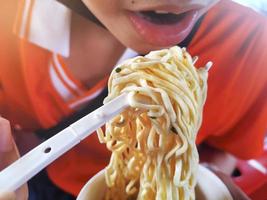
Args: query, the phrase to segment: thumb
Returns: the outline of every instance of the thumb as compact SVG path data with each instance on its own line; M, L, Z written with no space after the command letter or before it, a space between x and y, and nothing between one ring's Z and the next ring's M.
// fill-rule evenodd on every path
M11 164L19 158L19 154L16 146L12 136L11 129L9 121L1 117L0 118L0 171ZM24 199L23 200L27 199L28 193L26 184L20 188L16 191L16 195L15 197L15 193L9 192L11 193L6 193L4 194L0 193L0 200L11 200L15 199L20 200Z
M1 117L0 118L0 170L6 167L19 158L19 154L15 145L12 135L9 121Z
M9 121L1 117L0 118L0 152L2 153L11 152L14 147L13 140L11 132L10 124Z
M15 200L16 198L15 194L10 192L11 193L0 193L0 200Z

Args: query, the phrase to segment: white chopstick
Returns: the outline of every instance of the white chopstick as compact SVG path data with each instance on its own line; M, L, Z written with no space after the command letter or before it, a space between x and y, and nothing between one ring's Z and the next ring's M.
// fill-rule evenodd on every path
M72 124L68 127L49 139L33 149L11 165L0 172L0 191L3 192L10 191L14 191L25 183L44 168L73 147L93 132L122 111L129 106L128 95L126 92L106 104L87 115L81 119Z

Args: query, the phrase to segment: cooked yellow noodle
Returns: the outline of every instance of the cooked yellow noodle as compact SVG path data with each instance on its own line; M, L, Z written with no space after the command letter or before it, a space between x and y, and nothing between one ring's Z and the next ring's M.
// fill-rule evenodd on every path
M128 92L130 97L130 103L131 107L106 124L105 133L99 128L98 133L100 142L106 143L107 147L112 153L109 165L107 167L105 173L106 182L108 190L105 196L106 200L116 199L117 200L133 199L152 200L162 200L195 199L194 188L196 184L196 179L198 164L198 154L195 143L196 134L201 124L203 105L206 99L207 83L207 69L203 68L195 69L193 60L186 50L178 47L173 47L165 50L154 51L143 57L140 56L126 61L113 70L108 84L109 94L104 103L109 101L124 92Z

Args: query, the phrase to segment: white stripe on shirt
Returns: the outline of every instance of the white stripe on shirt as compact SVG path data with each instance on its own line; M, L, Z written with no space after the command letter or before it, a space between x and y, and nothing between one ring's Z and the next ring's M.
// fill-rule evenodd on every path
M55 64L55 66L61 77L67 85L73 89L74 90L78 92L78 94L82 94L82 90L81 92L80 90L76 84L68 77L60 63L57 56L55 55L57 54L53 54L53 60Z
M54 68L53 67L52 63L50 63L49 70L49 72L52 84L53 85L55 89L58 93L63 99L66 102L71 99L75 97L74 96L64 84L60 79L57 74Z
M248 164L252 167L265 175L267 174L267 168L266 170L265 166L262 165L259 161L252 159L248 161Z

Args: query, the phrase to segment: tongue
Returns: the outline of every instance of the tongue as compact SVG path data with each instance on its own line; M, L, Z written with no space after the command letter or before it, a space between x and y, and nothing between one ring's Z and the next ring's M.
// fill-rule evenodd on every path
M153 23L158 24L174 24L178 22L186 16L186 13L178 14L179 15L170 13L166 14L160 14L156 13L153 11L143 11L139 13L141 14L141 16L145 19Z

